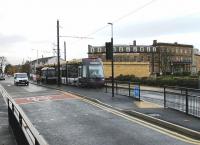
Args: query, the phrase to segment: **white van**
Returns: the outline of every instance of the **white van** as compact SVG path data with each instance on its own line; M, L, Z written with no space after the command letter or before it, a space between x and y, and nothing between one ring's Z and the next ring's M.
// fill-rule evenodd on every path
M27 85L29 85L29 80L27 74L28 73L15 73L14 76L14 85L22 84Z

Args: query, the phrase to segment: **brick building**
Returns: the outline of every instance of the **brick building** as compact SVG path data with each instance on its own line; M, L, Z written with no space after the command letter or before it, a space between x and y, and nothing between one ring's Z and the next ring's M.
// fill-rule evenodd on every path
M154 40L152 45L136 45L136 41L133 41L133 45L114 45L113 48L114 55L114 60L115 64L121 66L123 61L127 66L127 62L132 63L132 65L128 68L132 67L130 72L120 70L121 74L125 74L123 73L126 72L126 74L133 74L137 76L147 76L155 74L159 75L162 74L171 74L176 73L191 72L192 66L192 61L193 47L192 45L188 45L175 43L164 43L158 42ZM108 63L106 59L105 52L105 46L94 46L88 45L88 57L98 57L102 59L104 63L104 64ZM144 64L148 65L148 69L143 70L140 71L144 73L136 73L140 67L137 66L141 65L141 70L144 68ZM115 71L118 72L118 70L116 67ZM144 72L147 71L149 72Z
M193 76L194 75L198 73L200 73L200 53L198 49L193 49L193 58L192 71Z

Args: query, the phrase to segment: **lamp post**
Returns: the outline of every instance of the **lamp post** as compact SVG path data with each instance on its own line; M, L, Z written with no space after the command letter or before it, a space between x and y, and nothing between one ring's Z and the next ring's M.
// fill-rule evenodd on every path
M57 81L58 79L57 84L59 87L60 85L60 54L59 41L59 20L57 20L57 64L58 70Z
M111 41L112 55L111 63L112 73L112 97L114 97L114 65L113 60L114 62L113 55L113 23L109 23L107 24L111 25Z

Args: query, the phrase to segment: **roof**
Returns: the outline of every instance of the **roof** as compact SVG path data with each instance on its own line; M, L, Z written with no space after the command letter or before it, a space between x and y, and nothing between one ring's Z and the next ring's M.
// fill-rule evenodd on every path
M50 67L45 67L40 70L45 70L49 69L54 70L56 68Z
M159 42L155 45L158 46L174 46L185 47L189 47L193 48L193 45L183 44L173 43L169 43Z
M45 61L52 58L56 57L57 56L53 56L49 57L46 57L40 58L32 61L30 62L34 62L39 61L37 62Z

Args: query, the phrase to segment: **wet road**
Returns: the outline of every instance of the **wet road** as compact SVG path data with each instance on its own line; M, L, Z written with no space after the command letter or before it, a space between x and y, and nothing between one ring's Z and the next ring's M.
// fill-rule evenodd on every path
M151 125L138 121L138 120L120 113L116 111L91 102L70 94L57 91L33 85L27 86L14 86L12 78L7 80L0 83L23 110L30 120L35 127L50 145L110 145L161 145L159 144L166 145L172 144L175 145L185 145L189 144L174 137L158 129L154 129Z

